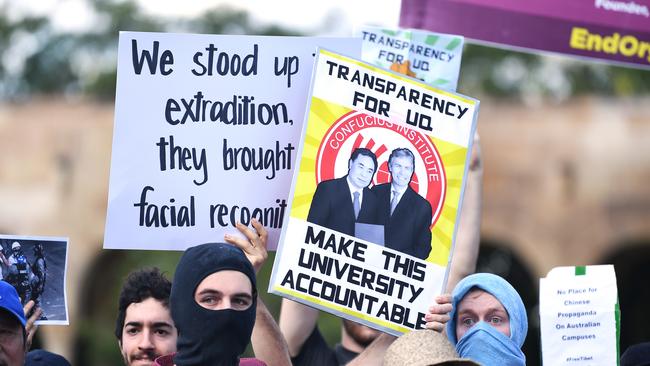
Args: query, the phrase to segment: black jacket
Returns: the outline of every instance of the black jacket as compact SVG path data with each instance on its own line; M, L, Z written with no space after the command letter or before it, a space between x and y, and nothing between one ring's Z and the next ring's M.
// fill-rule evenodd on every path
M377 224L377 200L374 193L368 188L363 188L363 195L360 212L358 217L355 221L353 204L346 176L341 178L333 179L320 182L317 187L312 200L307 220L308 221L348 235L355 236L355 222L373 224Z
M430 228L432 220L432 211L430 203L416 192L409 186L404 193L396 207L392 215L390 215L391 183L386 183L373 187L372 190L376 195L378 201L379 213L378 219L380 224L383 224L385 228L385 246L422 259L427 259L431 250L431 232Z

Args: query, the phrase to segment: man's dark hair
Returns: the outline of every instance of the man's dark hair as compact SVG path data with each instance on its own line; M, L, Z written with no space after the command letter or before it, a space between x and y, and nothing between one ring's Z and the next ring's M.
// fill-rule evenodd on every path
M406 148L395 148L391 153L388 160L388 164L390 165L392 161L393 158L398 157L406 157L406 156L410 157L413 165L413 168L415 168L415 158L413 153L410 149Z
M376 173L377 169L377 159L375 154L370 150L366 148L356 148L352 153L350 157L349 162L350 163L356 160L359 155L362 155L367 156L371 158L374 164L374 170Z
M149 298L153 298L161 303L164 307L169 308L169 300L171 289L171 283L158 268L154 267L134 271L129 274L124 283L120 294L119 301L118 314L116 322L115 334L118 340L122 342L122 331L123 330L127 307L133 303L139 303Z

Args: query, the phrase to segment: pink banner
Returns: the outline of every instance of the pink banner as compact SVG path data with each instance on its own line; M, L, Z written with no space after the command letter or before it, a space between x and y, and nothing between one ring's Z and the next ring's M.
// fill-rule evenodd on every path
M536 51L548 51L618 63L641 68L650 68L650 0L621 1L617 0L529 0L524 2L515 0L402 0L400 26L425 29L437 32L458 34L475 41L492 43Z

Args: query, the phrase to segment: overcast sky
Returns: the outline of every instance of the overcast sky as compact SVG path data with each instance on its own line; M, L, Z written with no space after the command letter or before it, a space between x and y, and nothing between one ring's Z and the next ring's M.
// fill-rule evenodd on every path
M376 25L390 27L397 27L399 16L400 0L325 0L321 1L257 0L192 0L188 1L170 0L136 0L146 12L163 17L193 17L212 7L227 4L235 8L242 8L248 11L253 19L263 24L277 24L307 32L322 28L327 24L328 34L317 35L342 36L352 35L356 25ZM59 30L69 31L90 29L96 23L90 7L85 0L43 0L33 1L11 0L0 0L0 7L8 6L8 15L13 16L20 16L26 12L42 15L50 14L55 24Z

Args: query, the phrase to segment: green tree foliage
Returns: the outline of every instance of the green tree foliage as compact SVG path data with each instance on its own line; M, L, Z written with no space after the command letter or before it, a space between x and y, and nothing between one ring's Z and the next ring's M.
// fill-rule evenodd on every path
M35 44L35 49L27 55L16 55L10 63L19 64L12 69L5 67L6 62L0 62L0 99L18 99L36 95L63 94L83 94L107 101L112 101L115 94L117 44L120 31L166 32L184 32L214 34L298 35L300 33L275 25L259 25L252 21L246 12L225 6L221 6L210 10L193 20L169 19L158 19L144 13L133 0L118 1L104 0L92 0L90 3L101 22L94 28L85 33L58 33L53 29L49 19L45 17L29 17L16 21L10 21L5 12L0 12L0 49L6 50L16 39L23 38L28 43Z
M244 11L226 6L216 7L191 20L171 18L161 19L145 14L134 0L89 0L100 21L97 26L85 33L56 33L47 17L27 17L11 21L6 11L0 12L0 49L6 51L0 64L0 99L14 99L45 94L83 94L107 101L113 101L115 90L118 31L182 32L216 34L298 35L298 32L275 25L258 24ZM562 56L543 56L469 44L464 49L460 86L460 92L481 98L487 97L530 100L545 99L561 101L576 95L595 94L606 96L626 96L650 93L650 71L577 60Z
M275 25L256 24L245 11L223 5L207 11L194 19L161 19L145 14L134 0L89 0L95 12L102 21L86 33L56 33L47 17L27 17L11 21L6 11L0 11L0 49L5 50L0 67L0 99L14 99L45 94L83 94L111 102L115 92L118 31L183 32L213 34L299 35L298 32ZM543 56L469 44L464 49L460 86L460 92L481 98L486 97L531 100L544 98L559 101L578 95L593 94L608 96L629 96L650 93L650 71L577 60L562 56ZM30 52L21 52L26 47Z
M630 96L650 93L650 71L626 67L609 65L601 62L577 60L566 56L554 55L539 55L471 44L466 44L464 49L459 86L459 92L481 98L483 96L516 99L537 98L554 99L561 101L570 97L588 94L607 96Z
M33 54L25 60L21 81L23 90L29 93L46 94L57 94L75 89L79 81L79 76L75 73L69 60L69 55L73 54L79 47L78 41L75 37L71 37L63 35L57 35L52 37L39 49Z
M8 95L18 94L20 90L26 88L20 77L21 75L16 73L13 69L20 68L21 65L12 62L12 53L17 51L11 47L18 38L29 36L27 35L37 33L48 25L48 20L43 17L28 17L15 21L10 20L4 7L0 7L0 47L2 58L0 61L0 99Z

